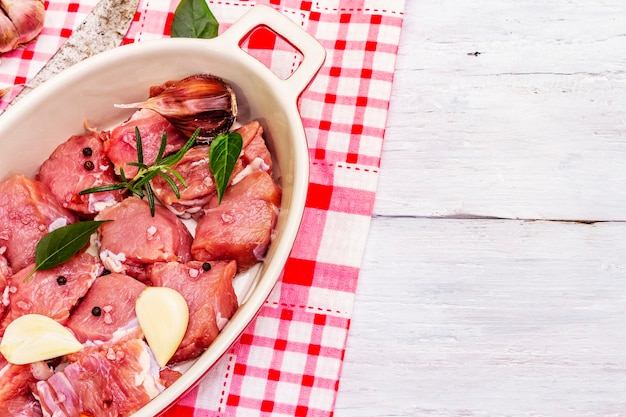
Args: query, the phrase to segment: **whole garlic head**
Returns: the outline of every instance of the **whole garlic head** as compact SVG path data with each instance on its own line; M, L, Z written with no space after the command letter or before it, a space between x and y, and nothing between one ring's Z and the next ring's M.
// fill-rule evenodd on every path
M41 32L44 23L45 7L43 0L0 0L0 53L8 52L15 49L21 45L31 41Z

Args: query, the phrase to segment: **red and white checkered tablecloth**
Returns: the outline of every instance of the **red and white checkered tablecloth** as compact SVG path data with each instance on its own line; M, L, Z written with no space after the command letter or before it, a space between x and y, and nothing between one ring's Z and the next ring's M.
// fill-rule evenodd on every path
M310 186L303 223L281 279L259 314L239 340L195 389L177 402L165 415L169 417L200 416L332 416L338 387L359 272L372 214L396 56L403 18L405 0L207 0L220 25L220 33L255 4L269 4L291 18L322 43L327 50L327 59L319 74L301 96L299 106L308 138L311 166ZM71 34L98 1L94 0L48 0L45 27L37 40L23 48L0 57L0 87L27 83ZM178 0L142 0L124 42L129 43L169 36L169 28ZM279 75L287 73L298 64L298 57L287 44L266 31L254 32L247 42L249 50ZM19 90L8 94L0 101L1 112Z

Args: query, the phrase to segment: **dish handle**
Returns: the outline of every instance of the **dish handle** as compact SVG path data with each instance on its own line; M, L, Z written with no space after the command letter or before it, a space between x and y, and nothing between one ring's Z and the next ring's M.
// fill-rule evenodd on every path
M286 16L267 5L255 5L223 33L220 35L226 42L230 42L241 49L241 43L252 30L260 26L265 26L282 37L303 55L302 61L293 73L286 79L276 78L286 84L287 91L295 92L297 97L311 81L322 65L326 56L326 49L312 36Z

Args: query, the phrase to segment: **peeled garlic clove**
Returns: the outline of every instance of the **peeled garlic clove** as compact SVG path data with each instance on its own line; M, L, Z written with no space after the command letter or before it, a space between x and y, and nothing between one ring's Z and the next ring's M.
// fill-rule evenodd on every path
M0 6L13 24L17 31L18 35L17 40L17 44L21 44L26 43L32 40L41 32L44 23L45 7L43 0L0 0Z
M80 351L83 347L70 331L58 322L46 316L37 314L28 314L19 317L10 323L7 327L0 343L0 352L9 363L20 365L56 358L64 355Z
M163 116L173 125L187 136L191 136L197 128L201 128L199 136L203 138L213 138L219 134L228 132L234 121L237 114L237 108L235 94L229 83L218 77L206 74L197 74L178 81L172 81L151 89L151 97L145 101L138 103L115 105L120 108L146 108L155 111Z
M135 311L141 328L158 364L163 368L175 353L183 338L189 322L189 311L187 303L181 294L175 290L167 287L148 287L142 291L136 302Z

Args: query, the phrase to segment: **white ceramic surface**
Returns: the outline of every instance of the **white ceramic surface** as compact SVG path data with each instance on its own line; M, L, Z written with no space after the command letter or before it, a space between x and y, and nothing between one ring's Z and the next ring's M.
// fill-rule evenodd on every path
M180 379L132 417L148 417L159 413L198 381L235 341L262 306L279 277L297 234L306 199L309 164L307 142L297 106L298 97L320 68L325 58L325 50L317 41L285 16L269 7L259 5L254 7L219 37L210 40L192 39L166 39L126 45L83 61L38 87L0 116L0 180L20 172L31 176L58 144L75 134L83 133L86 119L92 127L107 128L125 119L132 111L114 108L113 104L139 101L145 97L150 86L196 73L204 72L222 77L231 83L237 95L240 123L255 119L262 123L268 145L278 165L283 193L281 209L276 228L276 233L264 263L246 300L212 345L184 374ZM301 64L289 78L284 81L240 47L241 42L255 28L262 25L268 27L288 41L304 55Z

